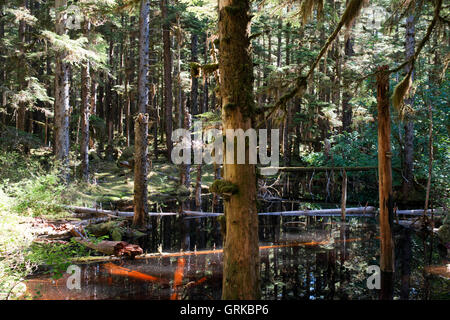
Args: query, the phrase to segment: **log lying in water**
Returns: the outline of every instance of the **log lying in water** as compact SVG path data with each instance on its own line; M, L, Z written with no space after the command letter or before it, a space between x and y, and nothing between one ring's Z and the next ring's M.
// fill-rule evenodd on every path
M398 210L396 211L397 215L407 215L418 216L423 215L424 210L422 209L414 209L412 210ZM427 215L431 215L431 213L435 214L439 214L444 212L442 208L436 208L438 209L428 210L427 211Z
M378 167L376 166L369 166L365 167L262 167L257 169L262 173L269 170L273 171L277 170L283 172L317 172L338 171L342 170L349 171L368 171L378 169Z
M149 253L140 255L135 257L137 260L168 258L184 257L193 256L222 254L224 249L211 249L213 250L190 251L186 251L163 253ZM260 246L259 249L262 250L267 250L283 248L290 247L313 247L323 245L327 245L332 243L332 238L319 241L288 242L272 245ZM70 260L74 263L96 263L106 261L117 261L121 258L108 256L109 257L91 257L71 258ZM346 242L344 243L363 241L369 240L371 238L353 238L344 240L336 239L334 241L335 243L339 243ZM379 239L379 236L374 238Z
M95 208L90 208L75 206L66 206L67 209L76 213L86 213L95 215L96 214L100 214L116 216L121 217L133 217L134 213L134 212L117 211L111 210L107 210ZM149 216L169 216L178 215L178 213L166 212L151 212L150 211Z
M88 239L84 239L80 237L75 237L75 241L87 247L107 255L122 256L127 256L133 258L138 255L143 254L143 250L137 245L130 244L126 242L122 241L109 241L103 240L98 242L96 241L91 241Z
M302 210L292 211L258 213L261 216L271 216L269 215L281 216L341 216L341 208L335 209ZM134 213L132 212L128 212L108 210L93 208L89 208L73 206L66 206L66 208L74 212L79 213L102 214L123 217L133 217ZM372 217L376 212L376 208L371 206L366 207L346 208L346 216L353 217ZM197 218L206 217L215 217L223 215L223 213L219 213L195 211L187 211L182 212L183 215L197 217ZM415 209L413 210L397 210L397 215L404 215L419 216L423 214L423 209ZM178 215L181 213L167 212L150 212L148 216L173 216ZM438 214L444 211L441 209L434 209L432 214ZM431 215L431 210L428 210L427 215Z
M331 209L309 210L288 211L278 212L272 212L260 213L257 215L264 216L268 216L272 215L279 216L341 216L341 208L338 209ZM356 208L346 208L346 216L351 216L370 217L374 215L375 211L375 207L360 207ZM206 216L210 217L223 215L223 213L202 212L196 211L184 211L185 215L202 217Z
M116 265L112 263L107 263L101 266L106 271L112 275L124 276L127 277L139 280L146 281L162 283L168 283L168 281L167 280L156 277L143 273Z

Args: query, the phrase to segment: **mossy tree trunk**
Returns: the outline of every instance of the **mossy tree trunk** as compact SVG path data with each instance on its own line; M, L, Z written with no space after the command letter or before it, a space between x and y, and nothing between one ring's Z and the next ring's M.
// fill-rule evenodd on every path
M391 146L390 137L391 131L389 101L389 73L387 72L388 66L384 66L378 69L377 78L377 94L378 116L378 149L379 183L379 205L380 211L379 215L381 251L380 263L380 267L382 274L382 284L381 297L386 300L391 298L390 288L392 283L392 278L394 270L394 247L392 231L393 223L393 198L392 191Z
M149 47L149 36L150 0L141 0L140 9L140 33L138 91L138 114L135 125L135 156L134 179L134 210L133 225L137 227L143 227L147 221L148 211L148 184L147 180L148 172L148 120L147 107L149 98L148 83Z
M260 299L259 253L258 240L258 219L256 207L256 186L255 165L228 163L224 154L224 180L237 187L237 192L233 192L224 202L226 221L226 238L224 246L223 286L222 299ZM219 0L219 42L220 57L219 61L220 75L220 91L223 107L222 112L223 130L239 128L245 130L251 128L255 105L253 91L253 65L251 57L251 49L249 37L250 25L249 0ZM246 146L246 154L248 159L248 146Z

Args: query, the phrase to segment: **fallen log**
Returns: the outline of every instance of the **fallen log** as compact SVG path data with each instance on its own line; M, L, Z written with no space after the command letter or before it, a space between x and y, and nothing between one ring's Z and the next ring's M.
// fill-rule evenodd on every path
M135 212L128 212L113 210L107 210L95 208L90 208L75 206L65 206L66 208L67 209L72 211L76 213L87 213L97 215L107 215L119 217L133 217L134 213ZM180 213L166 212L149 212L148 215L151 216L170 216L177 215Z
M80 237L75 237L74 240L79 243L87 247L107 255L112 255L120 257L126 256L132 258L138 255L143 254L143 250L137 245L130 244L126 242L122 241L109 241L105 240L99 241L92 241L88 239L84 239Z
M258 215L264 216L268 215L291 216L341 216L341 208L336 209L301 210L293 211L271 212L259 213ZM75 212L81 213L104 214L119 217L124 217L129 218L133 217L134 212L130 212L107 210L95 208L89 208L73 206L66 206L66 208ZM182 213L168 212L149 212L148 216L174 216L182 214L182 215L199 217L215 217L223 215L223 213L219 213L195 211L186 210ZM371 206L366 207L346 208L346 215L352 217L364 217L373 216L376 212L376 208ZM423 209L415 209L413 210L397 210L397 215L407 215L416 216L423 215ZM433 211L429 210L427 211L427 215L444 213L444 209L433 209Z
M167 280L152 276L144 273L119 266L116 265L112 263L107 263L103 265L102 264L102 268L112 275L124 276L127 277L139 280L146 281L162 283L168 283L168 281Z
M170 298L170 300L178 300L178 296L184 275L185 258L178 258L177 268L174 275L174 279L172 288L173 292Z
M164 258L173 258L204 255L222 254L224 249L211 249L213 250L190 251L170 252L154 253L150 253L139 255L134 258L137 260L141 260L157 258L159 259ZM325 245L330 244L334 241L332 239L321 241L315 241L293 242L287 242L274 245L260 246L259 249L264 250L276 249L288 247L299 247L301 246L312 247L320 245ZM114 257L110 256L106 257L93 257L89 257L71 258L70 261L74 263L95 263L107 261L117 261L121 259L118 257ZM343 239L345 240L336 239L334 240L335 243L363 241L371 239L369 238L353 238L351 239ZM374 238L379 239L379 236Z
M341 208L338 209L330 209L308 210L287 211L279 212L272 212L258 213L258 215L263 216L269 216L273 215L280 216L341 216ZM364 217L373 216L375 212L375 207L369 207L347 208L346 211L346 216L359 216ZM184 214L189 216L210 217L220 216L224 214L222 213L203 212L197 211L184 211Z
M378 169L378 167L376 166L367 166L365 167L262 167L258 168L259 172L263 175L265 171L275 171L277 170L283 172L316 172L339 171L343 170L348 171L368 171Z
M418 216L423 215L424 211L423 209L414 209L410 210L397 210L397 215L409 215ZM437 209L427 210L427 215L429 216L432 214L430 213L436 214L440 214L444 212L445 211L441 208L435 208Z
M83 227L86 226L107 222L111 220L111 217L109 216L105 216L107 217L101 217L89 219L83 220L79 222L75 222L74 225ZM112 217L115 218L119 218L117 217Z

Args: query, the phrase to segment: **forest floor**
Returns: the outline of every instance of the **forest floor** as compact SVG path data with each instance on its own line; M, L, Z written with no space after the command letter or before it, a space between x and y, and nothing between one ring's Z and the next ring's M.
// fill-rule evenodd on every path
M125 211L132 211L133 190L134 184L133 170L118 166L116 162L100 161L95 164L95 172L92 184L85 185L85 188L76 188L72 194L68 195L70 204L91 207L101 204L109 208ZM187 191L179 189L179 170L176 165L169 164L166 160L157 160L153 160L148 179L149 205L151 206L155 204L159 207L164 207L167 200L175 200ZM214 177L212 166L204 165L202 169L202 189L206 190L212 184ZM191 170L191 188L190 193L193 194L195 185L197 170Z

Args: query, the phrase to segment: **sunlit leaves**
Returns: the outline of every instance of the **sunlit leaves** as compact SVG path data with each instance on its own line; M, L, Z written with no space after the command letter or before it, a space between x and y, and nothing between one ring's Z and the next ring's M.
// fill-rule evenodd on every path
M105 61L105 56L97 52L92 50L86 49L88 41L88 39L84 37L81 37L77 39L71 39L69 35L58 35L51 31L46 30L41 33L52 45L52 49L58 52L66 52L65 62L72 64L81 64L88 61L92 63L96 63L99 64Z

